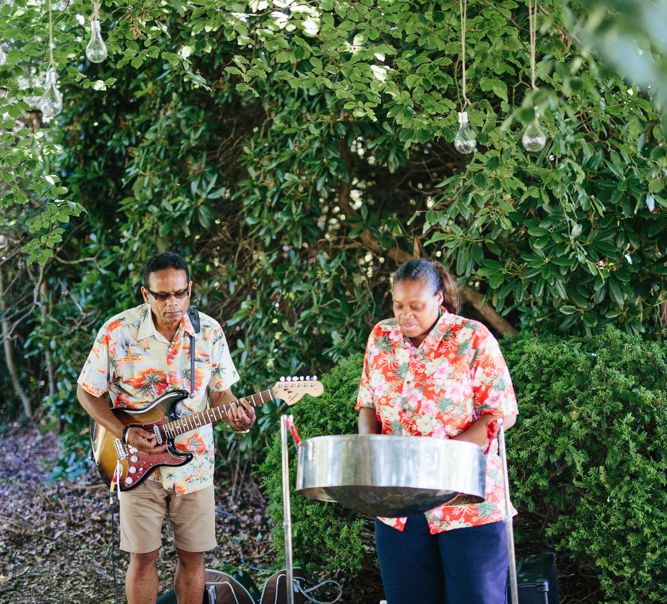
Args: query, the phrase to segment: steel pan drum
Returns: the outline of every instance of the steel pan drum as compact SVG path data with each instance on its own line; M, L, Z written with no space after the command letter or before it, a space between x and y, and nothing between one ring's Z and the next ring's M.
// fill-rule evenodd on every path
M334 501L355 511L372 516L399 517L426 511L449 501L454 505L484 501L486 460L481 448L472 443L424 437L410 437L383 435L336 435L315 437L304 441L299 448L296 490L309 498L324 501Z

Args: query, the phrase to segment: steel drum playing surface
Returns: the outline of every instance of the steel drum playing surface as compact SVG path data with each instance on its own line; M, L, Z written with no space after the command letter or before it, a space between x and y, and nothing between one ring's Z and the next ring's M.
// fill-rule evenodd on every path
M315 437L304 441L299 447L296 491L309 498L324 501L334 501L352 510L371 516L397 517L423 512L445 503L460 504L484 501L486 460L481 448L473 443L424 437L377 435L336 435Z

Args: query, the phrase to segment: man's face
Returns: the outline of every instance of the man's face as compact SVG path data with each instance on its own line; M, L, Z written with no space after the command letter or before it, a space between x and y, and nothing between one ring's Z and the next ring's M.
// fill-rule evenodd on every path
M155 319L157 328L173 328L181 319L187 311L189 306L192 282L188 282L184 270L169 268L149 273L147 286L141 288L143 299L150 307Z

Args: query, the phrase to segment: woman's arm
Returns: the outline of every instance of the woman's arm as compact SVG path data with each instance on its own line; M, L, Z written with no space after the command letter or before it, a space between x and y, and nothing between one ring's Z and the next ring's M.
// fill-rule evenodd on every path
M379 432L380 425L378 421L375 408L364 407L359 410L358 423L358 434L378 434Z
M487 437L487 424L499 416L489 414L485 414L477 420L467 429L452 439L462 441L471 442L485 448L488 442ZM509 429L516 423L516 415L508 415L504 417L503 427L505 431Z

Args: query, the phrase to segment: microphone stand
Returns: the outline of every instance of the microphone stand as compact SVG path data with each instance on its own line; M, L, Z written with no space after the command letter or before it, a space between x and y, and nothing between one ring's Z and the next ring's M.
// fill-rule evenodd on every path
M291 515L289 481L288 436L288 430L287 426L288 416L281 415L280 431L281 435L282 471L283 505L283 523L285 547L287 604L294 604L294 590L293 569L292 548Z
M501 459L502 471L504 487L505 517L504 521L506 530L509 566L510 582L510 591L512 604L519 604L517 575L513 531L511 509L508 474L506 452L504 428L504 423L503 419L498 419L498 424L499 428L498 435L499 454Z

